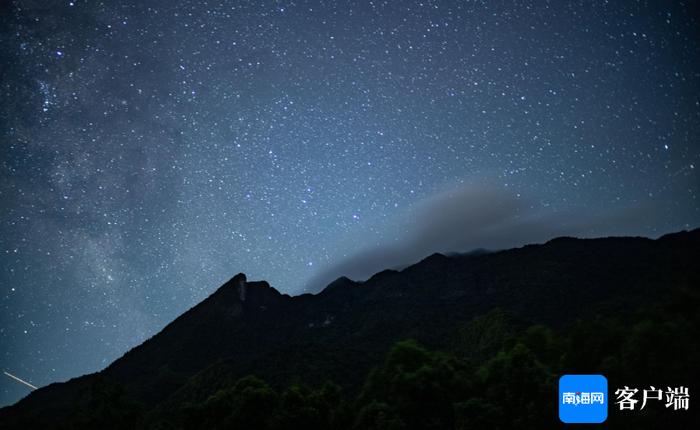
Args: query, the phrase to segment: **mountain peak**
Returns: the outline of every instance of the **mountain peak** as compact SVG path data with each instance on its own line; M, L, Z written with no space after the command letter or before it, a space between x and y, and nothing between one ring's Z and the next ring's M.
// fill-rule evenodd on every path
M238 283L243 282L243 283L247 282L247 278L245 274L241 272L242 273L239 273L229 280L229 283Z
M221 298L227 301L233 300L242 303L253 301L257 304L260 304L270 300L274 300L283 296L279 291L272 287L265 281L248 281L247 276L243 273L239 273L232 278L218 289L211 297Z
M359 283L352 280L344 276L341 276L326 286L320 293L324 295L335 291L340 291L352 287L359 285Z
M232 287L235 288L238 294L240 301L243 302L246 300L247 292L247 276L243 273L238 273L225 284L225 287L230 288Z

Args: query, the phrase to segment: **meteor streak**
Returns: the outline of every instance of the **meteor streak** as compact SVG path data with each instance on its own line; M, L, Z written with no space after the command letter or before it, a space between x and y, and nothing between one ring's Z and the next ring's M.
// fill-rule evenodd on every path
M5 371L3 371L4 374L18 382L19 382L33 389L37 389L37 387Z

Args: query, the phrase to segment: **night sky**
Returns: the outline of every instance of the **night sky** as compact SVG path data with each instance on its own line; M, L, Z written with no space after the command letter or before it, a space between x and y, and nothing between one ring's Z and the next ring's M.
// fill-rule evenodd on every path
M564 234L591 236L614 234L658 235L700 226L700 31L697 8L674 1L534 1L392 2L318 1L32 1L3 1L0 12L0 368L40 386L99 370L150 336L238 272L267 281L284 293L313 292L341 273L360 278L380 269L411 263L433 252L508 247ZM0 374L0 405L12 403L28 393L27 388Z

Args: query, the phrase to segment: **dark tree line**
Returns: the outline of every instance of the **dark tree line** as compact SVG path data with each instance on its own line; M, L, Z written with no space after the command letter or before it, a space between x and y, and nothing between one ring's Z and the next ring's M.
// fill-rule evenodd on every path
M593 317L559 329L540 325L525 326L515 323L510 315L497 310L476 319L458 332L445 351L430 350L413 340L398 341L366 378L360 390L352 393L330 381L312 388L300 381L284 388L274 387L254 376L246 376L221 388L201 402L183 402L175 409L146 411L128 399L118 385L100 379L93 385L92 392L65 423L64 428L245 429L273 430L292 429L371 430L548 428L559 424L557 416L557 380L563 373L601 373L608 377L611 397L616 384L645 386L651 384L685 385L698 380L700 325L700 298L694 289L678 289L662 302L621 314ZM608 423L623 428L661 428L676 419L681 423L694 419L689 412L674 412L658 406L640 413L623 415L614 411L615 405L611 403Z

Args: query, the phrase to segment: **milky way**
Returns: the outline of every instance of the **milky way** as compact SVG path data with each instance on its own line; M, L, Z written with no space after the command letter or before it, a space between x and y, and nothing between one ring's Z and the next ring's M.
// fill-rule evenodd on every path
M207 1L34 1L4 1L0 7L0 179L0 367L38 386L98 370L151 335L239 271L267 281L286 294L302 293L322 274L337 276L332 268L369 248L404 245L415 209L450 190L487 186L519 213L543 220L574 213L587 220L627 213L633 229L592 228L575 231L653 235L699 226L700 60L698 10L678 2L605 2L523 1L505 7L501 2ZM8 378L0 382L0 405L14 402L28 391ZM470 207L491 205L487 197L466 204Z

